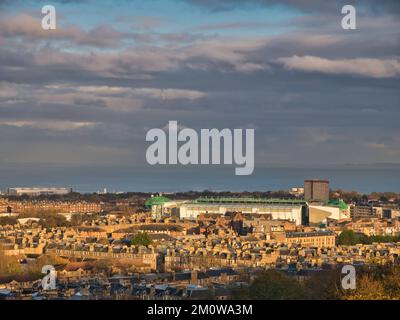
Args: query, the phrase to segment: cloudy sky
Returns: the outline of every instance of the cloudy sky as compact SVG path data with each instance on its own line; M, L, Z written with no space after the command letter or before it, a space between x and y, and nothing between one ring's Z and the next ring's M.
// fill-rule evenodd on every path
M367 1L221 0L157 0L135 1L114 0L58 1L0 0L0 174L12 167L18 173L18 166L34 168L41 166L78 167L91 166L143 168L151 171L145 163L146 133L150 128L162 128L171 120L177 120L181 126L196 128L255 128L256 146L256 168L283 166L293 167L302 166L390 163L400 164L400 0ZM45 31L41 29L41 6L52 3L57 9L57 30ZM342 30L341 25L341 6L354 3L357 10L357 30Z

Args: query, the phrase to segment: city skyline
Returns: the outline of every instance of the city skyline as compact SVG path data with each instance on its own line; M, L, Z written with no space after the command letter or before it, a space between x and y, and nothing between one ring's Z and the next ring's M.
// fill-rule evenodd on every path
M267 301L400 300L400 0L0 0L0 300L15 313L15 301L43 300L56 302L82 300L96 303L96 308L85 307L89 317L105 308L112 315L123 312L123 305L137 317L193 318L205 315L254 316L265 313ZM44 313L28 307L29 316ZM299 308L287 308L293 315L298 316ZM112 301L127 301L112 307ZM369 312L368 306L355 310ZM43 312L54 317L58 312Z

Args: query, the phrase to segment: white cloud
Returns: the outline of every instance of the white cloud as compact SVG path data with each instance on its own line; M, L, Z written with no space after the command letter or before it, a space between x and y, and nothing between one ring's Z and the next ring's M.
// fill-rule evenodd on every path
M151 98L163 100L171 100L182 99L195 100L204 97L206 93L196 90L168 88L153 88L149 87L141 88L121 87L115 86L80 86L76 88L68 85L50 85L45 87L46 88L62 92L69 91L73 92L77 91L82 94L95 95L92 97L110 97L118 95L124 95L132 97L145 98Z
M176 100L181 99L196 100L201 98L207 95L203 92L195 90L173 89L168 89L146 88L137 88L139 89L134 89L134 93L138 94L138 95L157 99L164 100Z
M38 129L42 129L54 131L68 131L73 130L90 127L94 126L96 124L93 122L85 122L63 121L56 121L34 120L23 120L19 121L7 120L3 120L5 121L0 121L0 125L5 125L17 127L21 128L26 127Z
M362 58L348 59L332 60L314 56L295 56L290 57L284 57L277 59L277 62L283 65L286 69L293 70L298 70L310 72L319 72L331 74L348 74L376 78L390 78L400 75L400 59L376 59Z

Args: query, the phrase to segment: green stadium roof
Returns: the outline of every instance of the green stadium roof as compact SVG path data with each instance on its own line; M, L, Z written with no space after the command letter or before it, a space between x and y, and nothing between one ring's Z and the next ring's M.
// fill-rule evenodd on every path
M146 200L145 205L146 206L150 206L148 207L162 205L167 202L172 201L168 198L163 196L154 196L156 197L151 197Z
M327 202L326 205L331 206L339 207L340 210L346 210L348 209L348 205L341 199L332 199Z
M281 203L288 204L304 204L307 202L303 199L290 199L268 198L261 198L241 197L202 197L195 200L195 203L256 203L283 204Z

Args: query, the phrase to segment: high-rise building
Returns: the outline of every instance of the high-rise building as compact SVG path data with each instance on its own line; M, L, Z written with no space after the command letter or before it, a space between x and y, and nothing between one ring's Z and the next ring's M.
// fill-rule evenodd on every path
M312 179L310 180L305 180L304 183L304 192L305 200L310 201L319 201L324 202L329 200L329 181L327 180Z
M351 205L350 208L350 215L352 219L370 217L374 216L373 206L361 205Z

